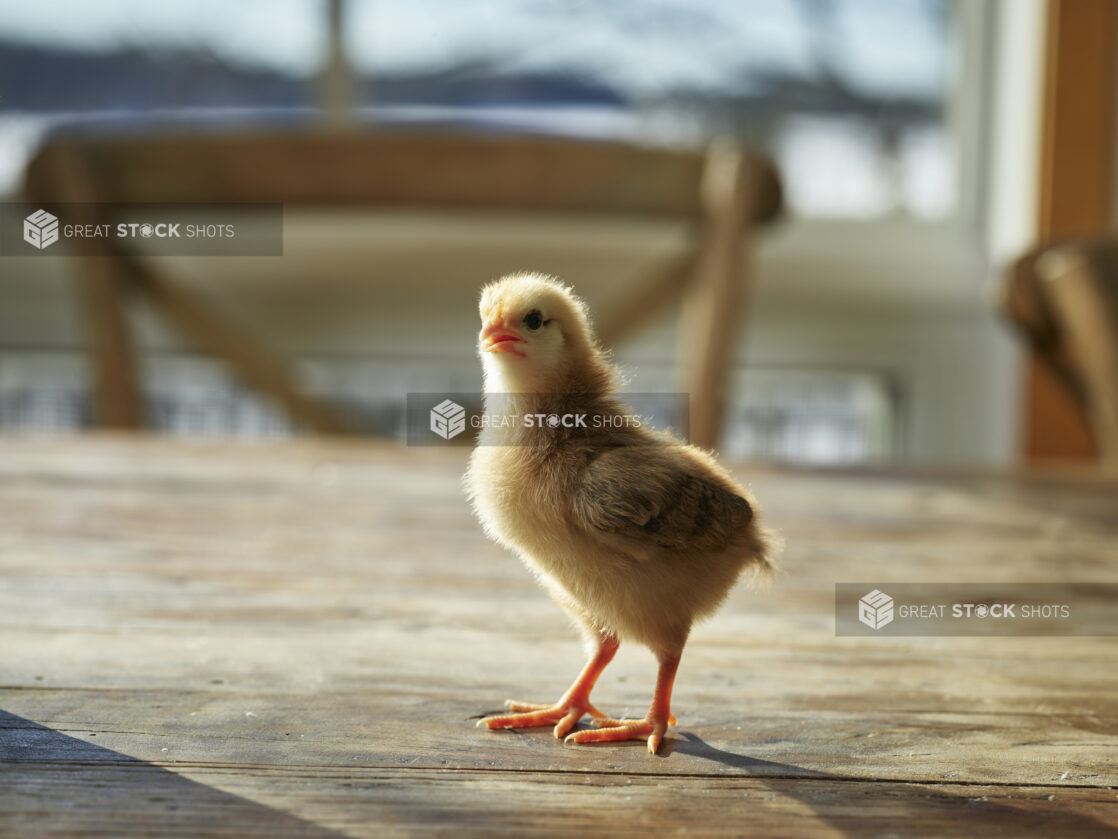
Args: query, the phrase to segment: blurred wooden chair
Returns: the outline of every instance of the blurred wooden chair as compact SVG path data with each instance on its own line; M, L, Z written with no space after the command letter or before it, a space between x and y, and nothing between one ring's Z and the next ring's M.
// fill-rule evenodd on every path
M702 446L715 446L720 432L729 370L747 285L741 269L751 230L779 214L782 193L775 170L765 157L731 146L716 146L705 152L655 149L619 143L527 138L309 132L146 137L62 137L46 142L26 170L26 199L41 204L83 204L93 224L98 204L147 202L231 203L248 202L383 208L624 215L686 219L694 224L693 246L649 277L623 313L601 319L603 341L611 346L656 311L681 301L689 327L682 387L692 396L691 439ZM141 399L125 308L129 290L141 292L166 319L202 349L224 360L245 383L277 401L295 421L326 434L351 431L349 423L329 406L301 391L284 365L180 285L107 240L88 239L78 245L78 272L95 376L96 421L105 426L136 428L143 424Z
M1003 312L1032 345L1037 354L1073 396L1086 414L1103 464L1118 469L1118 240L1110 238L1054 243L1033 250L1018 259L1005 273L1000 303Z

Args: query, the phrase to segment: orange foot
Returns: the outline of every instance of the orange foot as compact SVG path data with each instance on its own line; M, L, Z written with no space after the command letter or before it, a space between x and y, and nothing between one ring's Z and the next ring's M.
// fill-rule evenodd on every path
M604 718L595 718L596 729L580 731L567 736L563 742L583 743L610 742L634 739L647 739L649 754L656 754L668 727L676 724L676 718L670 713L666 719L654 719L651 714L643 720L619 720Z
M512 700L506 700L506 707L516 713L479 720L478 726L484 725L491 730L498 729L537 727L555 724L554 733L555 738L563 738L587 712L597 720L613 721L586 700L563 699L553 705L520 702Z

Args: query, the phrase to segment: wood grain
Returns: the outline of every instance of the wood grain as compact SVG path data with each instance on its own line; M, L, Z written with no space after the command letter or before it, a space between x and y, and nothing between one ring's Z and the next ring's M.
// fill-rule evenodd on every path
M832 612L835 581L1115 580L1118 575L1118 485L1093 473L929 474L740 470L787 541L783 575L769 595L738 588L717 618L696 629L682 661L674 705L681 722L655 758L639 742L605 747L563 746L545 730L488 733L473 724L507 697L552 701L581 667L576 635L518 562L481 536L459 491L464 452L338 440L240 444L99 436L75 439L0 439L0 835L348 836L629 834L636 830L770 836L1110 836L1118 829L1114 638L836 638ZM624 646L596 689L595 701L609 713L644 713L654 677L654 660L645 649Z

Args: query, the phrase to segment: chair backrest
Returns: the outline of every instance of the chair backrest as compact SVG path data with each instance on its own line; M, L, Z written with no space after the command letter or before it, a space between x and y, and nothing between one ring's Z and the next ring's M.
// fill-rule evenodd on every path
M703 211L701 188L706 154L700 150L673 150L610 142L594 142L532 137L460 136L394 133L265 133L231 134L56 138L45 143L26 171L25 194L35 201L71 201L63 176L67 158L79 160L100 202L276 202L317 205L358 204L399 208L596 213L700 218ZM781 205L779 180L767 158L747 153L755 225L777 216Z
M767 158L720 142L704 150L673 150L613 142L594 142L535 137L460 136L379 132L291 132L222 134L54 137L44 144L25 172L26 199L43 205L70 204L75 223L101 222L112 216L114 204L167 203L264 203L471 212L562 213L676 219L692 224L697 234L689 251L648 281L640 299L630 303L623 322L630 326L666 301L686 297L700 339L690 348L688 387L692 397L691 439L703 447L716 445L741 295L741 258L750 229L776 217L782 204L779 178ZM77 245L98 380L98 416L104 424L137 428L141 413L125 308L125 286L139 290L197 344L228 361L244 380L276 399L301 421L323 431L343 430L346 424L324 405L301 392L283 367L126 247L96 236L79 239Z

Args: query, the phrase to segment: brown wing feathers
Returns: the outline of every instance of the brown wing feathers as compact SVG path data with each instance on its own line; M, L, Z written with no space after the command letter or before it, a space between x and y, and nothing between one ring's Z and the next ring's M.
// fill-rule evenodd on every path
M623 455L625 459L641 457L641 448L626 453L614 452L589 465L575 501L584 520L597 530L624 535L646 544L667 548L690 548L703 551L724 549L738 530L748 525L752 518L752 509L745 499L674 464L655 464L652 470L643 470L646 477L652 471L654 480L628 481L627 470L616 461Z

